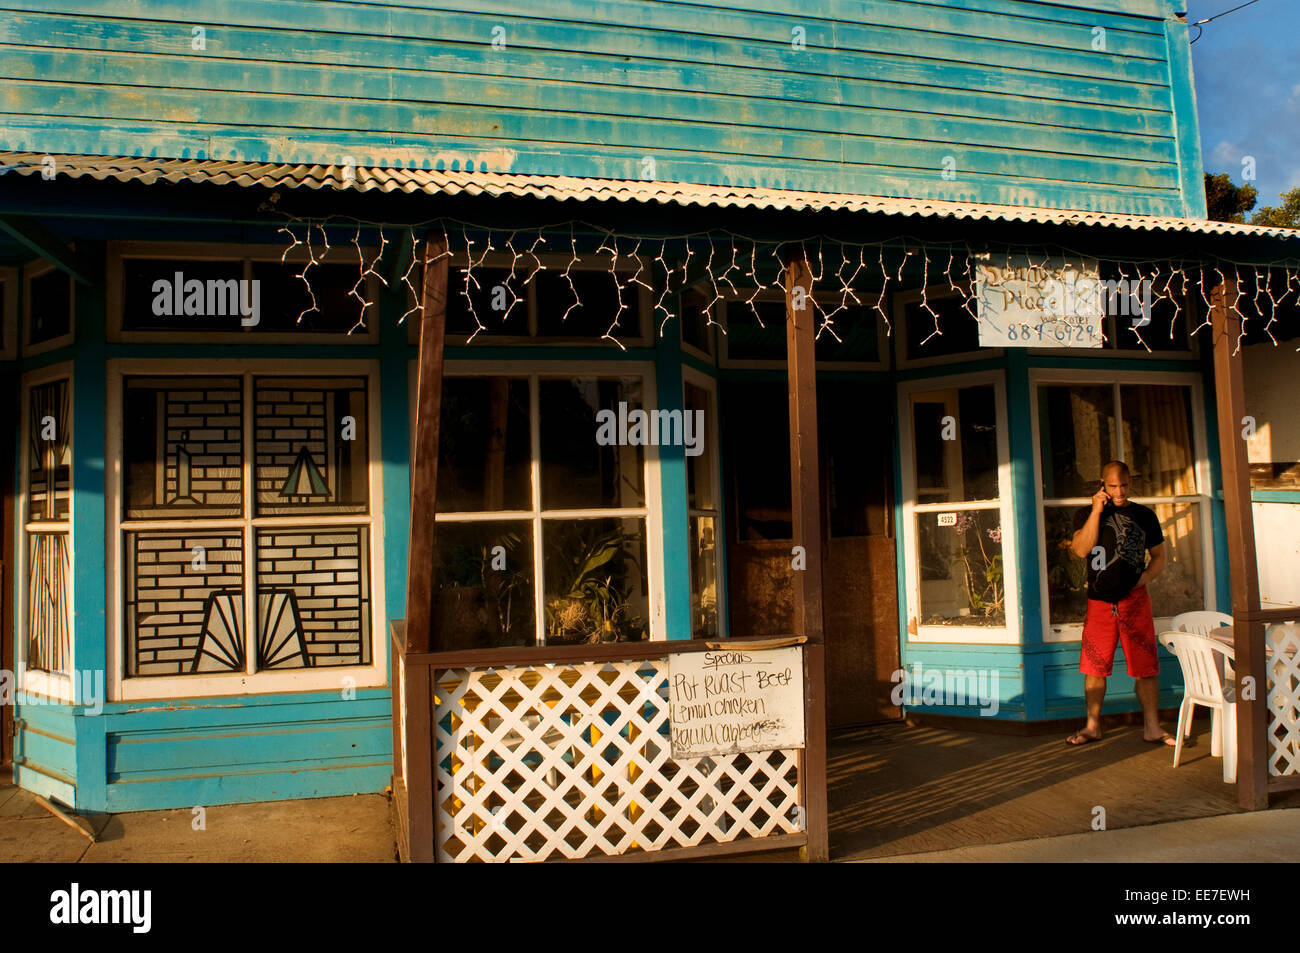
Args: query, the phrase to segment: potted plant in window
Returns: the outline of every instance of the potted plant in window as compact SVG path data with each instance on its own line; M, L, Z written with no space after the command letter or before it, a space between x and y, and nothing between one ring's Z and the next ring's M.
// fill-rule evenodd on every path
M1003 619L1005 595L1003 584L1003 558L1000 552L990 556L985 543L985 536L993 544L1000 546L1002 539L1000 526L989 527L981 531L974 513L966 512L959 515L956 526L958 555L962 563L969 611L968 615L981 616L997 625Z
M644 624L632 612L628 603L629 592L617 582L625 577L631 558L624 549L622 532L617 528L605 530L598 524L575 523L551 529L553 544L546 563L547 587L560 594L547 601L547 642L555 644L608 641L627 641L644 637Z

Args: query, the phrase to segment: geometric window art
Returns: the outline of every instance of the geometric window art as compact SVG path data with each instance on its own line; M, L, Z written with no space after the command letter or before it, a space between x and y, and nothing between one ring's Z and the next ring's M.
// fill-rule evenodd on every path
M238 529L214 529L198 526L188 530L125 532L125 613L128 633L127 676L185 675L192 672L243 671L243 569L242 532ZM202 559L195 554L195 547L201 547Z
M258 641L259 667L280 669L339 665L366 665L370 663L370 594L367 526L278 526L257 531Z
M125 515L127 519L150 519L231 516L242 517L243 442L241 381L237 378L127 378L123 406L124 427Z
M70 664L70 636L67 582L70 567L67 533L31 533L29 537L29 569L26 667L32 670L52 672L66 672Z
M258 515L366 514L368 495L368 456L364 378L258 378L254 381L254 455Z
M67 672L71 664L69 519L70 515L70 403L69 380L63 379L32 386L28 393L28 462L25 487L27 547L26 614L26 649L23 662L29 669L50 672Z
M265 376L247 371L223 376L125 376L123 383L123 584L125 677L234 675L372 664L367 377Z
M67 380L59 380L31 387L30 391L28 500L27 522L67 522L70 513L69 389Z

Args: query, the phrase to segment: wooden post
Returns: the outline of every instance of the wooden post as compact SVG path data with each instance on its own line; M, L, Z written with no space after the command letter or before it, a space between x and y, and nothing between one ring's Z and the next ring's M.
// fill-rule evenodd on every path
M805 636L805 703L804 796L807 836L807 859L816 862L829 861L828 838L825 660L823 607L822 536L817 423L812 275L801 247L787 260L786 285L791 484L794 544L803 548L806 569L793 571L794 633Z
M448 269L445 240L429 241L425 244L421 321L420 325L413 470L411 485L411 515L408 548L405 648L406 655L425 653L430 650L435 558L435 512ZM406 722L405 726L407 768L405 782L408 803L410 855L412 862L433 861L434 817L432 694L430 666L405 665Z
M1213 291L1211 312L1216 400L1233 605L1235 667L1237 683L1238 804L1251 811L1267 808L1267 677L1263 621L1258 618L1260 603L1247 451L1242 432L1245 405L1241 355L1233 356L1241 330L1241 316L1231 309L1239 297L1235 274ZM1242 685L1248 677L1254 679L1254 700L1241 701Z
M408 655L429 652L434 572L434 509L436 493L448 270L445 243L429 240L425 246L421 320L419 339L413 470L411 484L411 514L408 553L405 629Z

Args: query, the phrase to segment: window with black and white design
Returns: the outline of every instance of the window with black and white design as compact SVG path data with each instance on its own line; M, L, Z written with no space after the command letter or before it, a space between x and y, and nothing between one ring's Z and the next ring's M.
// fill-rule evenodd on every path
M274 689L267 675L373 664L372 521L370 378L364 374L294 376L246 370L206 377L123 373L120 378L121 420L120 566L122 675L128 680L195 679L253 676Z

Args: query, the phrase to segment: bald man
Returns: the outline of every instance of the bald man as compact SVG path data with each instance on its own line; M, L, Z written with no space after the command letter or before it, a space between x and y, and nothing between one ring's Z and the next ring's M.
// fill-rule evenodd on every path
M1117 643L1123 643L1127 673L1134 679L1144 718L1144 740L1153 743L1175 744L1175 739L1161 727L1158 719L1157 654L1153 615L1146 586L1164 570L1166 562L1163 532L1154 511L1129 499L1131 473L1124 461L1112 460L1102 468L1102 484L1089 505L1075 514L1071 552L1087 561L1088 608L1082 636L1080 671L1085 675L1086 725L1067 738L1067 743L1076 747L1102 738L1100 718L1107 677L1111 676Z

